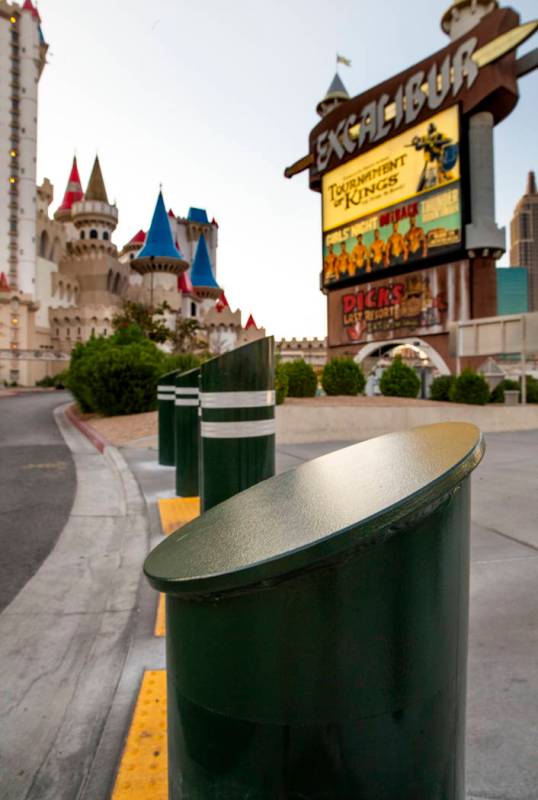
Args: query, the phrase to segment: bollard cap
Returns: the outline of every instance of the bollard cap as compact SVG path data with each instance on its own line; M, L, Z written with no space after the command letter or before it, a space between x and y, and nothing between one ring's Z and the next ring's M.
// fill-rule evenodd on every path
M401 433L385 435L329 454L262 482L214 507L161 543L146 559L143 572L156 590L183 596L209 595L270 585L274 581L339 557L354 547L374 547L394 535L405 535L406 521L428 515L453 492L480 462L484 453L484 443L479 428L467 423L444 423L420 427Z
M176 387L198 388L201 369L200 366L187 371L175 374L175 383Z

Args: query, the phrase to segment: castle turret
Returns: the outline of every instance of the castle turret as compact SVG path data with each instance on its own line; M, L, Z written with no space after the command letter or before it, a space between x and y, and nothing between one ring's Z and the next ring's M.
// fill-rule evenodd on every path
M191 279L195 296L201 299L208 299L215 300L220 297L222 290L218 285L215 279L210 260L205 237L202 233L199 239L191 271Z
M138 273L143 275L151 273L163 273L177 276L188 269L188 264L174 243L168 215L165 208L162 192L160 191L158 197L151 224L145 242L144 246L135 259L131 260L131 266Z
M73 204L82 200L84 196L79 173L76 156L74 156L72 165L64 195L63 199L61 204L54 214L54 218L59 221L66 222L71 220L71 215Z
M111 242L111 237L118 223L118 212L117 207L109 202L98 157L96 157L88 185L83 199L73 203L71 211L71 220L77 232L77 240L72 241L71 245L74 252L85 252L89 250L99 250L115 255L117 247Z
M347 91L338 73L336 73L329 87L325 96L318 104L316 108L318 115L322 118L335 108L350 99Z
M481 21L483 17L498 7L498 0L453 0L452 4L442 17L441 25L442 29L450 38L453 41L468 33L473 28Z

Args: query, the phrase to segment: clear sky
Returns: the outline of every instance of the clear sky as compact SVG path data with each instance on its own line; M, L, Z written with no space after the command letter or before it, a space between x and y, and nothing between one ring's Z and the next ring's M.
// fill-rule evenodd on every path
M245 320L251 311L257 323L276 336L323 336L326 332L325 299L318 290L321 264L320 196L308 190L306 173L286 181L282 169L307 153L307 135L318 119L314 109L334 76L336 51L352 59L352 68L340 67L340 74L352 96L389 77L448 43L438 24L449 0L382 0L324 0L154 0L145 3L140 0L42 0L39 4L45 36L50 45L48 64L40 84L38 179L48 176L55 186L55 206L61 201L74 151L85 185L95 153L99 153L109 196L117 202L121 219L114 240L120 248L141 226L147 229L161 181L166 202L178 215L185 215L189 206L203 206L219 223L218 276L233 309L241 307ZM525 185L527 170L538 167L537 139L538 71L520 81L521 99L513 115L496 129L497 217L505 226ZM516 0L523 22L534 18L538 10L536 0ZM538 35L519 52L538 45Z

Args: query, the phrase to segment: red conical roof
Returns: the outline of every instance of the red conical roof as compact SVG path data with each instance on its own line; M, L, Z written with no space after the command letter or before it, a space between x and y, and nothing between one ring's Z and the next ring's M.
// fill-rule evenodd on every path
M211 223L211 225L213 225L217 227L217 228L219 227L217 222L215 218L213 216Z
M59 211L70 211L74 203L82 200L84 196L80 179L76 157L74 157L72 166L69 178L62 203L58 210Z
M10 290L9 283L7 278L4 272L0 272L0 291L3 292L9 292Z
M146 238L146 233L141 229L131 238L133 239L129 240L128 244L142 244L144 243Z
M193 288L191 280L187 271L178 276L178 291L184 294L193 294Z
M174 219L175 219L175 215L172 209L170 208L168 212L168 217Z
M225 308L229 307L229 304L225 295L224 290L221 295L217 301L215 307L218 313L222 312Z
M245 326L245 330L247 330L253 328L257 330L257 326L251 313L250 315Z
M36 10L32 3L31 0L26 0L23 4L22 9L24 11L29 11L33 13L34 15Z

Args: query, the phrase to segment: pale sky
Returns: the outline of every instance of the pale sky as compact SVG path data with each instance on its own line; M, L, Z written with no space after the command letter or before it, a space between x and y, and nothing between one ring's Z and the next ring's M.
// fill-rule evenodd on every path
M40 83L38 180L48 177L55 186L54 209L61 201L75 150L84 186L98 151L109 196L117 202L121 219L114 239L119 248L140 228L148 228L161 181L166 204L181 216L192 206L204 207L219 223L218 278L233 309L241 307L244 323L251 311L257 323L276 336L324 336L326 332L326 301L319 291L321 260L321 197L308 189L306 173L286 181L283 168L307 153L308 133L318 120L314 109L334 76L336 51L352 59L352 68L340 67L340 74L352 97L443 47L448 41L438 25L449 1L426 0L367 2L363 0L203 0L154 0L150 3L139 0L42 0L39 4L45 37L50 46L48 63ZM496 129L497 216L499 224L508 225L515 203L524 190L528 169L538 169L537 139L538 71L520 81L521 99L514 113ZM517 0L523 22L535 18L537 10L536 0ZM538 46L538 34L519 53Z

